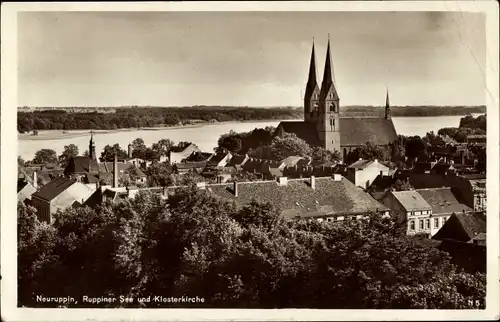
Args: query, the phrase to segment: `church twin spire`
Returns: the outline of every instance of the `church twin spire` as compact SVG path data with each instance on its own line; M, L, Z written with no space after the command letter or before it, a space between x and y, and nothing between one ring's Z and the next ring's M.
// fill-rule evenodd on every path
M338 99L338 95L335 86L335 80L333 70L333 66L331 58L330 40L328 37L327 51L324 71L320 94L320 99L323 101L331 90L335 93L336 99ZM306 88L305 98L308 100L310 99L317 85L315 52L314 37L313 41L308 80Z

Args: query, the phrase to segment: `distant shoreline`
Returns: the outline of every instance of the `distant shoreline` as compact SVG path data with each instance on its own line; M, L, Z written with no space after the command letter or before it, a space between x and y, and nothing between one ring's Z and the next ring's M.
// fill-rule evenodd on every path
M260 122L265 123L278 122L282 120L275 120L272 119L268 120L255 120L233 121L214 122L210 123L208 122L204 123L168 126L137 128L122 128L111 130L82 129L66 130L40 130L37 136L26 133L22 134L18 133L18 140L25 141L35 141L58 140L76 138L85 136L89 136L91 131L97 134L106 134L137 131L158 131L205 127L206 126L233 123L253 123ZM289 121L298 121L295 119L289 119Z

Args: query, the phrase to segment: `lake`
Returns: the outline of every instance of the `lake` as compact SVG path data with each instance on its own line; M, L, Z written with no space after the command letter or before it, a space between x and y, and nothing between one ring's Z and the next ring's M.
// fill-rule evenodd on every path
M233 122L209 124L205 124L195 127L167 128L159 130L135 130L106 133L98 133L94 134L96 146L96 150L99 156L105 145L111 145L118 143L122 148L127 149L127 145L135 139L141 137L148 146L164 138L170 139L176 143L180 141L186 141L195 143L204 151L211 152L216 145L219 138L222 134L227 133L231 130L238 132L246 132L257 128L269 126L277 126L280 121L259 121L254 122ZM432 131L436 132L440 129L446 127L458 127L460 120L463 116L460 115L456 116L418 117L393 117L393 121L398 134L407 135L414 135L425 136L426 133ZM36 151L43 148L56 150L58 156L63 150L65 145L74 144L78 146L81 155L88 147L90 134L77 137L56 139L52 138L44 140L40 138L32 140L28 139L18 140L18 155L25 160L32 160ZM54 132L61 132L59 131L40 131L40 136ZM74 133L88 132L88 131L77 130L69 132ZM474 117L482 114L473 114Z

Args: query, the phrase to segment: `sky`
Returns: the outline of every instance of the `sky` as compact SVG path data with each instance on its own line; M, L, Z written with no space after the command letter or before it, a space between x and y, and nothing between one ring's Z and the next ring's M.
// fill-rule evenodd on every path
M307 78L313 38L315 43L318 81L320 85L325 62L326 46L329 34L336 82L341 105L384 105L386 87L389 87L391 105L485 105L485 85L486 43L484 15L479 13L440 12L22 12L18 14L18 106L113 106L136 105L173 106L209 105L254 106L301 106Z

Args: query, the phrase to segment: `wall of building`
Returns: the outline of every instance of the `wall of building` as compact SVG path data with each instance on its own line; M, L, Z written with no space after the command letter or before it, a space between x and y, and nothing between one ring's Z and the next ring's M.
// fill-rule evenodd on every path
M50 223L51 216L50 215L50 204L49 202L42 199L35 197L37 196L32 196L31 204L37 211L38 218L40 221L44 221L48 223Z

